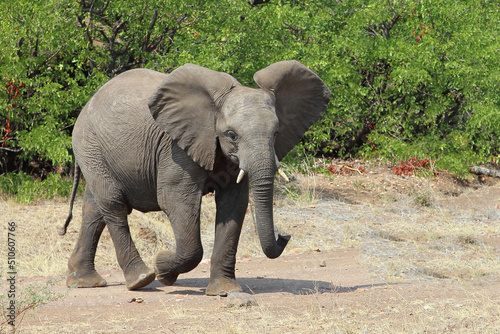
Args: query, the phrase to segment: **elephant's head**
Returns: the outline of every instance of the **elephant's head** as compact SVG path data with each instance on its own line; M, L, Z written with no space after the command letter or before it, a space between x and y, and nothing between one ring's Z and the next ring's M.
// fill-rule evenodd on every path
M297 61L283 61L271 65L255 73L254 78L259 88L251 88L243 86L231 76L195 65L187 64L173 71L162 83L149 100L149 106L155 120L194 161L207 170L213 170L218 145L227 158L239 165L240 173L237 182L241 180L243 175L247 173L253 193L258 233L264 253L270 258L279 257L288 241L289 236L280 236L275 240L273 218L273 196L274 176L280 161L300 140L307 129L323 115L331 95L330 91L316 74Z

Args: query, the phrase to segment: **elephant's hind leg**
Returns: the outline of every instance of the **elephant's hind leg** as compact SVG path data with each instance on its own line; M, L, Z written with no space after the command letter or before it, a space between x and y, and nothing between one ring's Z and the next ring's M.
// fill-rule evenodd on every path
M83 204L83 215L82 224L78 239L72 254L68 262L68 274L66 282L68 287L74 286L83 288L88 287L105 287L107 283L96 271L94 265L94 260L98 242L105 225L102 215L95 209L95 204L92 195L88 189L85 192Z
M106 206L104 218L114 245L118 262L124 274L127 288L133 290L141 288L149 284L154 280L156 276L153 270L146 266L139 254L132 239L127 221L128 209L123 205L116 203Z

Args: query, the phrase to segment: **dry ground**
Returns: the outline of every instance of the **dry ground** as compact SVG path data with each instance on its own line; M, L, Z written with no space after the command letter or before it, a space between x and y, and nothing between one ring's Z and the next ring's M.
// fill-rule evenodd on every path
M238 253L237 276L240 284L257 305L244 306L234 302L234 298L204 296L204 289L208 283L213 231L214 204L211 196L204 200L202 219L202 236L206 257L194 271L181 276L173 287L165 287L156 281L140 291L126 291L121 271L117 267L113 246L106 230L100 242L96 262L97 269L109 283L109 287L93 289L66 289L63 277L67 260L75 242L81 220L79 212L81 202L77 201L74 219L66 236L60 238L55 231L65 220L68 208L64 199L24 206L6 200L1 203L3 240L6 240L7 221L17 222L16 241L18 265L17 302L21 309L30 303L39 306L18 317L16 331L20 333L116 333L139 332L180 333L500 333L500 182L490 178L460 182L445 174L438 175L437 179L395 176L387 165L358 162L350 162L351 175L306 175L288 171L296 177L289 183L277 181L275 203L276 227L293 235L282 257L274 260L264 258L257 239L250 205L243 230ZM145 262L150 263L158 249L173 248L174 240L168 223L162 213L133 213L130 219L132 232ZM6 291L6 255L2 257L2 291ZM345 161L335 161L339 168ZM4 323L0 330L8 330ZM46 284L49 279L56 284Z

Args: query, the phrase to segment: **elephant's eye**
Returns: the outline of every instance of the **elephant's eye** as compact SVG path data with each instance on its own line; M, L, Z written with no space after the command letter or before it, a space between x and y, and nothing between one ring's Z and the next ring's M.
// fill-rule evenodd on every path
M233 131L229 130L225 132L225 135L233 141L235 141L238 137L236 133Z

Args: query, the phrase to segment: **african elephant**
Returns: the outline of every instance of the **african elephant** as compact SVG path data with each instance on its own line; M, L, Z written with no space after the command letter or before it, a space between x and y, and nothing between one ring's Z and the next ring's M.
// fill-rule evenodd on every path
M255 73L254 78L259 88L245 87L230 75L188 63L168 74L142 69L129 70L112 79L99 89L82 110L74 126L72 142L75 158L75 177L68 219L58 234L64 234L71 218L75 191L81 172L87 183L83 203L83 220L77 243L68 263L67 286L90 287L106 286L106 281L95 271L94 260L97 244L103 229L107 226L115 248L118 262L123 271L128 289L138 289L157 279L165 285L172 285L180 274L194 269L202 259L203 251L200 239L200 210L202 195L215 191L216 212L214 249L211 259L210 281L205 294L216 295L221 291L242 290L234 278L237 247L251 189L253 194L258 235L264 254L270 258L279 257L291 236L279 234L276 241L273 220L273 184L279 161L298 143L306 130L323 115L331 95L330 90L316 74L297 61L283 61L271 65ZM132 209L144 212L163 210L172 224L176 243L175 252L161 250L155 257L153 270L147 267L139 255L130 234L127 218Z

